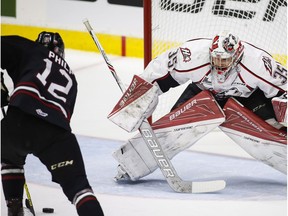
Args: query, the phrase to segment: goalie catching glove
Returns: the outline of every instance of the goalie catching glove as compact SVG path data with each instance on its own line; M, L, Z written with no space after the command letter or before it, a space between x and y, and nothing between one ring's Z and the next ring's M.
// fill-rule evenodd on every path
M108 116L108 119L120 127L129 132L135 131L139 128L143 121L151 115L155 109L158 103L158 87L144 80L135 74L130 85L116 105Z

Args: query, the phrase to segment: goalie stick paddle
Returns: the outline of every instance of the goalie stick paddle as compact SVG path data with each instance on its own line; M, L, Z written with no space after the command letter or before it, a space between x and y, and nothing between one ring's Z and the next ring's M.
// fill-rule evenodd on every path
M139 129L140 134L145 142L158 165L161 171L169 185L173 190L177 192L190 193L202 193L213 192L221 190L225 188L226 184L225 180L205 181L199 182L185 181L180 178L177 173L171 162L165 154L156 136L147 119L142 123ZM113 66L109 60L96 35L93 30L88 20L89 19L84 19L83 22L104 59L109 69L116 81L122 92L125 92L125 88L123 84L117 75L115 70Z

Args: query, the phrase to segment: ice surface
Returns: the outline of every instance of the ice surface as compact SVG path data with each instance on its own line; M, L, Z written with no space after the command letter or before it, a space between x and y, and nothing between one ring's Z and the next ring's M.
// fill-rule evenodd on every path
M82 136L77 136L79 142L81 146L82 152L86 166L88 177L93 188L96 193L115 195L122 195L134 197L161 198L169 199L198 200L286 200L286 176L264 164L254 160L235 158L231 157L201 153L196 153L192 151L186 151L181 153L174 158L172 162L181 178L186 180L201 181L223 179L227 182L226 189L219 192L198 195L175 193L169 186L165 180L160 170L155 171L154 173L136 182L128 182L116 183L113 179L116 173L117 162L112 158L111 153L121 146L121 142ZM52 187L56 185L50 182L51 177L49 173L43 165L33 156L29 156L26 169L27 181Z
M204 138L190 149L177 155L172 161L180 177L184 180L202 181L207 180L224 179L227 183L226 189L216 193L202 194L183 194L172 191L159 170L137 182L116 183L113 179L116 173L117 162L110 155L134 134L129 134L108 121L106 117L122 94L101 56L95 53L89 53L71 50L66 50L66 58L77 78L79 89L77 102L71 124L74 132L77 136L83 154L87 172L91 185L103 207L106 216L209 216L213 215L230 216L269 216L273 215L282 216L287 216L287 179L285 175L251 158L238 146L220 132L215 132ZM54 215L63 216L72 216L77 215L74 208L63 194L59 186L51 181L50 174L37 158L29 154L25 168L27 181L37 215L48 215L41 212L43 207L51 207L55 209ZM112 63L123 82L129 84L132 75L141 73L144 60L109 56ZM1 192L1 215L7 215L2 190Z

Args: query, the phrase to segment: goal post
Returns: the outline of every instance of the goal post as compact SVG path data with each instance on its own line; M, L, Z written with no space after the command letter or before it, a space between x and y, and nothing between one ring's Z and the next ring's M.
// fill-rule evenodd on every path
M144 19L144 67L146 67L152 58L152 20L151 5L151 1L153 0L143 0Z
M222 30L228 30L238 35L241 40L248 42L267 51L278 61L287 67L287 0L144 0L144 66L147 66L150 60L168 49L179 45L188 40L195 38L211 38ZM185 87L178 87L160 96L159 100L159 104L153 115L153 120L157 119L168 112L182 92Z

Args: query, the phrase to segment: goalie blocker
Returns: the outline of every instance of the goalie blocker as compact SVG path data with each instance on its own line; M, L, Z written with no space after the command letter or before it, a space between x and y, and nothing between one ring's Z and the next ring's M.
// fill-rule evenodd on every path
M201 138L218 126L225 133L230 137L254 158L278 170L283 173L287 173L287 134L285 131L276 129L257 116L252 112L244 107L234 99L229 99L224 108L224 113L212 96L208 91L203 91L186 102L151 125L166 155L170 159L182 151L190 147ZM155 161L144 142L140 134L137 134L112 154L119 164L117 177L116 175L115 180L129 179L134 181L148 175L158 168Z
M144 80L135 74L128 88L118 102L111 112L108 116L108 119L123 129L129 132L132 132L137 130L145 119L147 119L152 113L156 107L158 103L158 87Z

